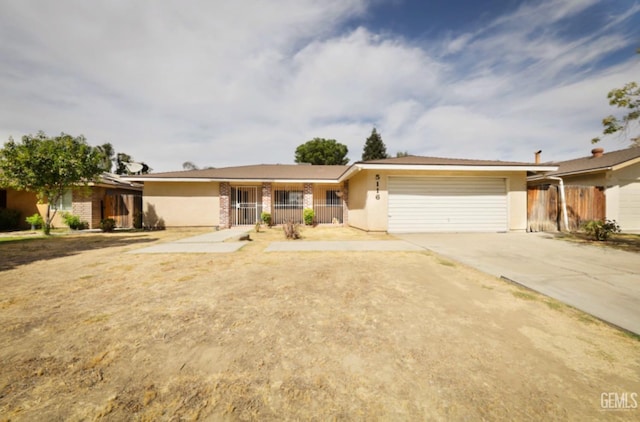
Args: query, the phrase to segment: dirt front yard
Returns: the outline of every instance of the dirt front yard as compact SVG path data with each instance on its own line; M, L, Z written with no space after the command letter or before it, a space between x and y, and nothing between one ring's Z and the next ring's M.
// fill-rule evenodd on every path
M91 234L0 243L0 420L343 420L546 420L639 419L639 409L612 410L605 399L627 397L627 407L632 407L634 394L640 393L640 342L575 310L427 252L318 252L295 253L263 252L270 240L282 240L279 228L252 234L253 242L232 254L128 254L131 250L203 232L199 230L147 233ZM351 230L315 228L303 231L305 239L386 239Z

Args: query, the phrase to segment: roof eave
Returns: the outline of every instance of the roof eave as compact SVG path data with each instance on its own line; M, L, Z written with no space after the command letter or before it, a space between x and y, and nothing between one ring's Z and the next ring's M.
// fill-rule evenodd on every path
M130 180L134 180L140 182L233 182L256 183L261 183L265 182L274 183L313 183L332 184L339 183L339 180L335 179L294 179L272 178L192 178L164 177L139 177L141 178L129 179Z
M626 167L632 165L639 163L640 163L640 157L636 157L636 158L628 160L625 161L611 166L611 170L615 171Z
M429 164L363 164L355 164L364 170L409 170L454 171L534 171L538 172L543 171L554 171L558 169L558 166L523 165L453 165L449 164L445 165Z

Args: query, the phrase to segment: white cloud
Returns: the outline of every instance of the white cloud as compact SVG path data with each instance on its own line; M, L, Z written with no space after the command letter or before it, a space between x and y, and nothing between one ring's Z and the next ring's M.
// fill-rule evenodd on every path
M610 16L605 25L579 37L560 36L559 27L597 2L556 0L527 3L509 15L500 16L484 27L421 44L400 34L378 33L363 27L344 29L344 23L369 13L366 0L299 1L293 0L232 2L191 1L136 2L120 1L92 3L81 1L33 2L5 1L0 6L0 54L4 60L0 73L0 138L16 137L42 129L52 134L62 131L85 135L94 144L111 141L116 148L148 162L156 170L177 170L187 159L201 165L223 166L264 162L292 162L295 146L314 137L334 138L349 146L351 160L359 160L364 142L374 125L380 130L390 152L403 151L432 155L531 160L533 150L544 148L546 157L589 149L588 140L599 133L599 120L607 110L606 91L640 75L637 60L602 69L600 63L613 50L633 47L633 34L620 29L640 12L640 5Z

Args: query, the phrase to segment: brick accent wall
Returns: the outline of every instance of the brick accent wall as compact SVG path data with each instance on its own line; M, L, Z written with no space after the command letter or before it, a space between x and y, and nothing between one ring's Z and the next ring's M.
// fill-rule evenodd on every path
M272 214L272 184L268 182L262 183L262 211Z
M72 209L71 213L79 217L81 221L85 221L91 224L92 218L92 213L91 192L81 189L79 190L77 189L72 191Z
M104 196L104 188L93 187L86 189L74 189L72 193L72 214L79 216L81 221L85 221L89 224L89 228L93 229L98 228L102 217L102 199Z
M303 208L309 208L313 209L313 184L309 183L305 183L304 186L303 204Z
M98 228L99 226L101 209L100 194L102 193L102 189L97 188L84 189L74 189L72 193L72 207L71 214L78 216L80 220L88 223L90 228Z
M220 182L220 228L229 228L231 223L230 218L230 200L231 188L229 182Z

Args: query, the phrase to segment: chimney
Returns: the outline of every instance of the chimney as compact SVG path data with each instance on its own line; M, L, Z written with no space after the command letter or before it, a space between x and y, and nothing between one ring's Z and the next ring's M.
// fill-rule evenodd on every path
M604 149L602 148L595 148L591 150L592 156L592 158L597 158L602 156L604 152Z
M540 151L535 152L535 164L540 164L540 158L542 150L538 150Z

